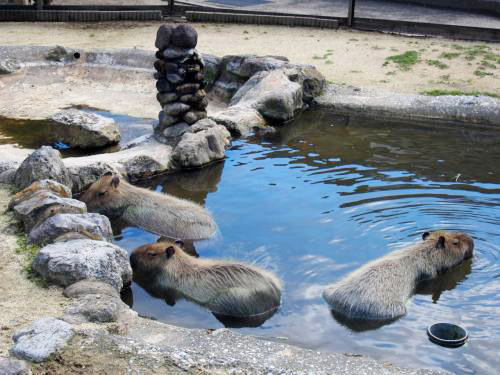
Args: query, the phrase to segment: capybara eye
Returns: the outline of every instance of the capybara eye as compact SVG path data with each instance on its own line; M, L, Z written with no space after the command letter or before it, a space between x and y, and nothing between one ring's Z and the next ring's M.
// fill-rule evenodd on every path
M148 252L147 255L151 257L152 257L159 255L155 252Z
M102 191L104 192L98 192L98 196L101 197L105 195L106 193L106 191Z
M428 232L424 232L422 235L422 239L425 240L427 239L430 234L430 232L426 231Z
M459 240L453 240L453 245L458 245L459 244Z

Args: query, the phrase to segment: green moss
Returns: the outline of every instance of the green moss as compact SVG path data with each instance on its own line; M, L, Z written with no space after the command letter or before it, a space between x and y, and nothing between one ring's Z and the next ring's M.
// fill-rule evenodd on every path
M467 92L462 91L458 90L452 90L434 89L436 90L432 90L421 92L421 94L431 96L442 96L446 95L457 96L487 96L500 99L500 95L493 93L475 91Z
M479 76L477 77L492 76L493 74L494 73L484 71L478 69L474 71L474 75Z
M28 244L27 235L23 233L19 234L16 242L17 246L15 251L16 253L24 256L25 265L23 266L22 271L26 276L30 280L43 287L47 287L48 286L45 280L38 275L33 269L32 266L33 262L37 255L40 249L38 246Z
M481 66L492 69L496 69L496 65L488 61L484 60L481 62Z
M444 52L438 57L448 59L453 59L459 57L461 54L457 52Z
M407 51L402 54L390 56L386 58L386 63L388 62L392 62L398 65L399 69L403 71L409 71L413 65L417 63L419 60L419 53L416 51L411 50L413 51Z
M426 60L426 61L428 65L435 66L440 69L446 69L450 67L446 64L441 62L442 61L436 60Z

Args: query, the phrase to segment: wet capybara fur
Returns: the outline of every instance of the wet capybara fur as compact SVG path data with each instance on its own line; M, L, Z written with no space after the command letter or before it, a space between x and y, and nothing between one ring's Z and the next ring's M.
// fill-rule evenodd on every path
M237 262L208 260L193 257L185 253L180 242L161 242L142 246L134 250L130 257L132 268L134 272L134 280L140 280L139 284L143 285L148 282L149 288L157 291L162 289L171 294L172 288L182 297L207 308L215 314L234 317L247 317L267 313L271 310L276 310L281 300L281 283L278 278L271 273L253 266Z
M425 232L422 237L422 241L408 247L392 252L381 258L368 263L348 275L338 282L327 287L323 292L323 296L333 311L350 318L373 319L393 319L406 313L405 303L413 294L418 282L424 279L430 279L471 257L474 246L472 238L464 233L445 231L437 231L433 232Z
M120 217L132 224L154 233L169 237L190 240L206 239L214 235L217 229L216 223L207 210L194 202L174 197L170 195L152 191L131 185L118 176L109 172L91 185L79 199L86 203L89 211L102 213L113 218Z

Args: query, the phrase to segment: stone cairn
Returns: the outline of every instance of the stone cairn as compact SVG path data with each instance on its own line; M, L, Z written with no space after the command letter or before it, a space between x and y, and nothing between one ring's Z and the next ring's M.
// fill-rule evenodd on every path
M159 123L154 125L154 135L157 140L165 143L178 137L187 131L191 125L207 116L206 108L208 103L204 89L204 65L202 60L195 49L198 36L196 31L193 27L184 24L178 25L164 24L158 30L155 45L158 49L154 66L157 71L154 76L157 80L156 85L158 91L157 99L163 109L159 114Z

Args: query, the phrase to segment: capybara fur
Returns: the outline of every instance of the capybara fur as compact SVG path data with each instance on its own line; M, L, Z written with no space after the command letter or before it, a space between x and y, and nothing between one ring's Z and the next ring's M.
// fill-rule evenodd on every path
M281 284L277 277L271 273L253 266L236 262L208 260L192 257L184 252L179 242L161 242L142 246L134 250L130 258L135 280L139 278L143 280L148 279L152 289L175 290L183 297L207 308L215 314L237 317L246 317L267 313L271 310L276 310L281 300Z
M418 282L423 279L430 279L471 257L474 245L471 237L463 233L444 231L436 231L434 232L425 232L422 237L422 241L408 247L392 252L381 258L368 263L348 275L338 282L327 287L323 292L323 296L333 311L352 318L373 319L392 319L404 315L406 311L405 303L412 295Z
M128 222L151 232L173 238L195 240L206 239L214 235L217 229L216 223L207 210L201 206L193 202L175 197L170 195L152 191L131 185L116 175L107 173L91 185L79 199L86 203L89 212L99 212L112 217L120 216Z

